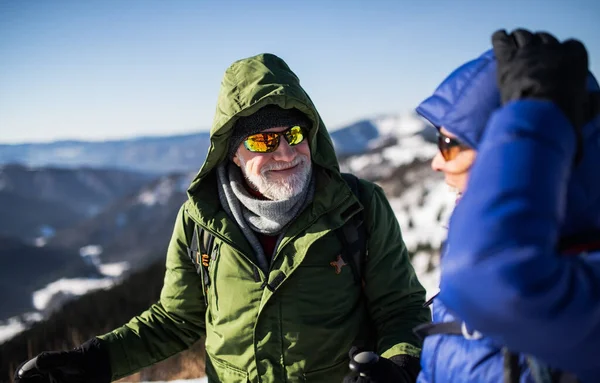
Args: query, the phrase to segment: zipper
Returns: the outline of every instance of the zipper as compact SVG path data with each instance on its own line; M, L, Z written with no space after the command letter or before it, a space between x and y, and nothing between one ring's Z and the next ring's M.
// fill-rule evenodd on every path
M212 271L212 276L210 276L210 271L209 274L210 278L214 297L215 307L218 313L219 308L218 304L219 300L217 288L216 284L217 280L216 276L217 274L218 264L217 259L219 255L219 244L214 244L210 255L211 259L210 264L213 264Z

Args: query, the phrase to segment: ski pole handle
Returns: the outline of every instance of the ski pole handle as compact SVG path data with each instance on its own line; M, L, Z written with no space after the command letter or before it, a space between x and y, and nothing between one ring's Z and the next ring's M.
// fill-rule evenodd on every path
M359 374L360 376L367 377L371 367L379 361L379 357L376 353L369 351L363 351L353 356L349 364L349 368L354 372Z

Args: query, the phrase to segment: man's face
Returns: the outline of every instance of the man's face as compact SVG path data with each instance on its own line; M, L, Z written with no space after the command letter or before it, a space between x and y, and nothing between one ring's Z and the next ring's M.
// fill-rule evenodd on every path
M290 146L284 137L280 135L279 145L275 151L268 153L258 153L249 151L242 141L232 161L240 168L247 181L266 198L273 200L284 200L300 194L307 186L311 175L311 155L307 137L299 144ZM278 127L264 130L263 132L284 132L288 127Z

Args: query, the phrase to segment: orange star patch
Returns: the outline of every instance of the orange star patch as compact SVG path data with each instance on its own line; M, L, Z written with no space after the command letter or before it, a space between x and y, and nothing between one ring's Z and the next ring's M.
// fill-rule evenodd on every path
M347 265L340 255L339 256L338 254L337 259L338 260L330 262L330 265L334 267L335 267L335 273L340 275L342 267Z

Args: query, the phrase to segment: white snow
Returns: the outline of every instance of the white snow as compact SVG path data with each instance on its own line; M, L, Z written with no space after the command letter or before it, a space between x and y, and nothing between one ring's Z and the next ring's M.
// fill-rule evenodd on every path
M415 249L419 244L423 245L428 244L435 248L439 248L447 235L447 223L454 206L456 197L449 191L447 186L441 181L428 180L421 184L416 184L405 191L401 198L390 199L390 203L395 212L401 227L404 241L409 249Z
M58 308L67 301L71 299L99 289L107 289L111 287L120 279L119 277L130 267L128 262L117 262L119 263L97 264L98 270L105 278L89 278L60 279L33 293L32 299L35 309L40 311L25 314L8 319L4 322L0 322L0 344L10 339L27 328L33 323L41 320L50 312ZM100 246L85 246L80 251L81 254L87 256L98 256L101 252Z
M401 140L401 145L397 145L386 148L383 151L383 157L388 160L390 165L396 167L407 164L409 164L415 160L431 160L438 150L435 144L428 142L420 136L416 135L415 136L403 137Z
M130 266L128 262L117 262L119 263L99 264L98 268L101 274L110 277L118 277L122 275L125 271L129 270Z
M91 291L99 289L107 289L114 285L115 278L105 278L94 279L78 278L69 279L64 278L49 284L45 288L38 290L33 293L33 305L37 310L42 311L51 310L50 303L54 305L60 305L65 299L69 299L76 296L80 296Z
M99 257L102 252L102 247L98 245L87 245L80 248L79 253L80 255L88 265L99 267L100 265L100 259Z
M43 316L39 313L35 312L36 313L27 313L17 317L10 318L5 321L0 321L0 344L1 344L10 339L27 328L31 324L38 321L42 320Z
M163 205L167 203L169 199L172 195L174 191L176 186L171 178L167 177L163 177L152 189L145 190L139 194L138 201L142 204L148 206L153 206L157 204Z
M380 168L380 166L383 162L383 156L379 153L375 154L364 155L355 157L348 160L345 165L349 167L349 172L357 173L369 167Z
M80 248L79 252L81 257L92 256L99 256L102 252L102 247L98 245L87 245L85 246Z
M43 237L37 237L34 241L34 245L37 247L43 247L45 246L47 242L47 238Z
M419 279L427 291L427 300L438 292L440 274L439 267L439 257L438 250L447 236L447 224L455 203L455 196L442 181L436 181L432 179L421 183L417 183L406 191L401 197L389 200L400 224L404 241L409 251L416 252L413 257L412 262ZM433 250L423 251L418 251L419 247L428 246Z
M36 238L35 237L34 244L36 247L41 247L45 246L48 240L54 236L56 231L52 226L45 224L41 226L40 226L39 230L40 236Z
M166 176L162 178L150 188L143 191L138 195L137 200L140 203L147 206L153 206L158 204L163 205L167 203L174 193L178 192L185 193L190 185L190 181L195 177L196 173L188 173L188 174L177 176Z
M424 128L426 123L417 115L411 113L409 114L403 114L376 118L372 121L381 135L393 135L400 137L411 135L419 132Z
M353 173L362 177L367 176L370 178L380 179L389 177L398 167L410 164L416 160L424 161L428 161L433 158L437 151L437 145L427 141L420 135L404 136L399 140L398 144L390 146L374 152L349 158L342 166L342 170ZM428 177L434 176L433 170Z
M412 263L418 278L420 282L426 290L426 300L428 300L436 294L439 290L440 271L439 266L439 257L432 257L432 254L428 252L417 252L412 259Z
M21 322L18 318L10 318L4 323L0 323L0 344L10 339L19 333L25 330L26 328L25 324Z

